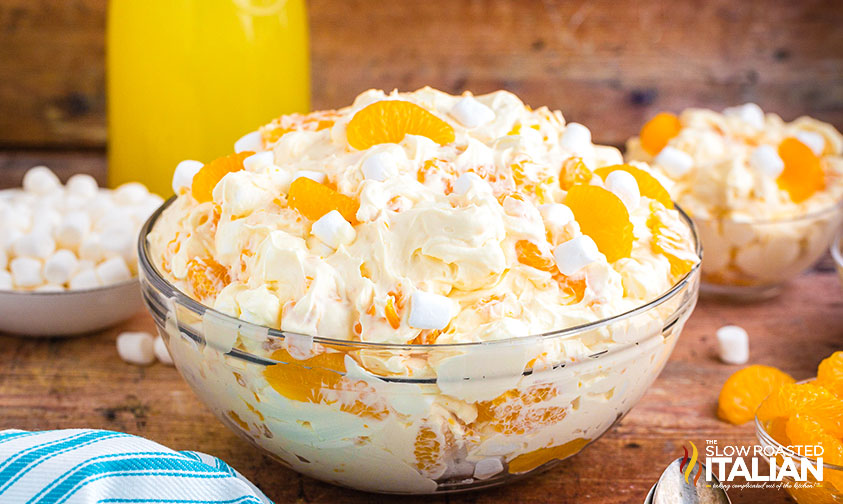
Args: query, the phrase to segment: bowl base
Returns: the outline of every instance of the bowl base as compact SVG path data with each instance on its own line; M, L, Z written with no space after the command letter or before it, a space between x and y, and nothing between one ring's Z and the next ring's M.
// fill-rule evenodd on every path
M741 286L714 284L701 281L700 294L707 299L712 299L746 303L766 300L778 296L783 290L785 284L780 284L756 286Z

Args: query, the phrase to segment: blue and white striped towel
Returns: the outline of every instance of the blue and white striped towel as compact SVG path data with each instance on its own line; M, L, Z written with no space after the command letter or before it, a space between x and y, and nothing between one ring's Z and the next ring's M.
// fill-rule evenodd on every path
M115 504L168 503L271 504L270 500L256 487L223 461L203 453L172 450L150 440L119 432L85 429L72 429L35 432L12 430L0 431L0 504L83 504L102 503Z

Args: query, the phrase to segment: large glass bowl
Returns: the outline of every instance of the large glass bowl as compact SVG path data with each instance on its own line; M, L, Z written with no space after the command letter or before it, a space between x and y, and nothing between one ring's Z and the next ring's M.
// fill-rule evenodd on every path
M794 218L775 220L738 220L730 218L712 219L694 218L705 253L705 258L702 265L702 292L706 294L742 300L762 299L774 296L780 292L785 283L812 266L824 255L843 221L843 201L829 208Z
M700 268L696 267L660 297L632 311L594 323L535 336L481 343L434 345L399 345L352 342L290 333L255 325L221 314L188 297L164 279L150 259L146 238L166 204L148 219L139 242L141 283L144 299L180 373L206 405L232 430L291 469L327 482L373 492L419 494L467 490L500 484L547 468L558 461L574 455L603 434L632 408L664 367L697 300ZM576 357L585 342L592 350Z

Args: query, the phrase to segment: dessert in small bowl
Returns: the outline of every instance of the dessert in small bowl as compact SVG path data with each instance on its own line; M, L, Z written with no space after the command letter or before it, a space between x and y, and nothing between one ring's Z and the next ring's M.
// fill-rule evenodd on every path
M780 291L784 283L812 265L823 255L843 218L843 136L830 125L804 116L788 124L775 114L765 114L757 105L747 104L720 112L701 109L687 109L678 116L665 113L658 114L643 127L640 135L627 141L627 159L651 163L673 197L695 220L705 251L702 292L734 298L755 299L772 296Z
M410 494L466 490L498 484L533 473L573 455L603 434L636 403L664 366L697 299L700 249L693 226L646 169L623 165L616 149L592 145L588 130L547 109L532 110L510 93L453 96L427 88L411 93L365 92L349 108L283 117L238 141L233 154L204 165L182 164L176 171L177 196L154 214L140 234L140 269L145 301L181 375L227 426L290 468L325 481L369 491Z

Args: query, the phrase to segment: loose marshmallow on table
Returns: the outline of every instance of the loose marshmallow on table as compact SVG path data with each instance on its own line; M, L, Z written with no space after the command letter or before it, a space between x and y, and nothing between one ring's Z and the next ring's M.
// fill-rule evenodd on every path
M665 146L654 159L655 163L661 165L668 173L672 177L678 178L683 176L689 172L692 168L694 163L692 156L676 148L669 146Z
M177 164L174 172L172 182L172 188L175 194L179 194L181 188L190 188L194 177L204 165L201 162L193 160L184 160Z
M263 149L262 137L260 131L253 131L243 136L235 142L234 147L235 152L238 153L248 151L257 152Z
M30 169L26 172L23 178L23 189L27 192L40 195L46 195L60 188L61 183L57 176L48 168L44 166L38 166Z
M777 149L770 145L761 145L754 149L750 157L750 165L758 172L763 175L774 179L779 177L784 169L784 162L778 154Z
M120 358L129 363L139 365L147 365L151 364L155 361L154 340L153 336L146 332L124 332L119 334L116 340L117 351Z
M154 354L158 361L164 364L169 365L173 365L173 361L171 356L164 342L162 337L159 335L155 337L154 346Z
M560 140L560 145L565 149L576 154L583 154L591 144L592 138L590 130L585 126L581 124L572 122L567 124Z
M716 334L720 359L725 363L734 364L743 364L747 362L749 358L749 347L748 334L743 328L733 325L726 325L717 330Z
M354 241L356 237L356 232L349 222L337 211L330 211L312 224L311 233L324 243L332 248L336 248L342 245L346 245Z
M605 184L606 188L620 198L630 212L637 208L640 202L641 194L636 179L629 173L623 170L614 170L606 177Z
M727 116L737 117L757 129L763 129L765 124L765 115L762 109L755 103L747 103L740 106L725 108L722 113Z
M44 263L44 276L47 282L51 284L61 285L67 283L76 272L78 265L78 260L75 254L71 250L61 249L52 254Z
M494 111L471 96L464 96L453 106L450 112L452 116L467 128L474 128L490 122L495 119L495 115Z
M822 134L812 131L800 131L795 134L795 138L808 147L813 151L815 155L820 156L824 153L826 141Z
M387 152L380 152L369 156L364 160L361 166L362 173L367 180L385 181L397 174L397 165L394 156Z
M454 310L454 302L445 296L427 292L420 290L416 290L411 294L410 311L408 322L408 326L418 329L443 329L450 323Z
M570 276L576 273L584 267L600 259L601 254L592 238L587 235L579 235L557 246L553 253L557 267L562 274Z
M29 288L36 287L44 283L42 271L42 264L40 260L29 257L17 257L11 261L10 268L12 279L15 286L23 288Z

